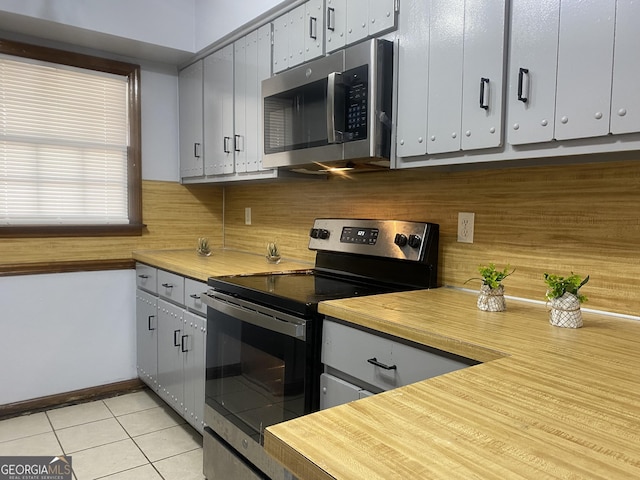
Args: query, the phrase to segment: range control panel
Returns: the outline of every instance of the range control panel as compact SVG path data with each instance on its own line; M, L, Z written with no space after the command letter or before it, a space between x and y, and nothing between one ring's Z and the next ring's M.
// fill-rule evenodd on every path
M430 243L438 241L438 225L432 223L388 220L354 219L316 219L310 231L309 249L325 251L367 255L407 260L420 261L424 258L424 251Z

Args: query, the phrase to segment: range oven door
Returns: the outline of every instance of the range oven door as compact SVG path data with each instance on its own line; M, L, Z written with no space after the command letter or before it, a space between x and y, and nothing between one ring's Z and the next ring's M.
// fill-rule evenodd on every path
M223 459L240 458L251 470L266 473L270 479L292 477L262 449L264 428L318 410L320 358L313 328L314 320L297 317L239 299L210 289L202 298L208 307L205 401L205 414L207 443L218 442L217 449L226 448L228 454L220 456L205 451L205 457L215 459L208 462L215 478L224 478L217 474L232 466Z

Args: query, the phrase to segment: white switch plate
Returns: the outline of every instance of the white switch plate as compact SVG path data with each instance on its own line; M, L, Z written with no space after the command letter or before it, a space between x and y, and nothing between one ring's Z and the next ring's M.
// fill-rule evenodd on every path
M475 214L471 212L458 212L458 222L457 241L461 243L473 243L474 229L474 220Z
M251 207L246 207L245 210L245 225L251 225Z

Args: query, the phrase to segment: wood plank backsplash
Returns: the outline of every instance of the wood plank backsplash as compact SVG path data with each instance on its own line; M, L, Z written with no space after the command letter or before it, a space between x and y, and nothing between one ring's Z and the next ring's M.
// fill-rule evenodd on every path
M81 237L25 238L21 239L7 238L0 239L0 263L5 264L120 259L131 258L133 250L142 249L185 248L195 248L198 237L205 236L209 237L213 247L221 247L223 243L222 213L223 203L223 188L212 186L184 186L174 182L150 181L143 181L143 220L146 225L142 236L120 237Z
M314 254L307 250L309 228L316 217L353 217L429 221L440 224L440 284L479 288L479 280L465 284L466 279L477 276L477 265L493 262L500 266L508 264L517 269L505 282L507 294L544 301L545 286L541 277L545 271L561 274L591 275L591 280L581 291L590 298L585 307L635 315L640 313L640 161L618 161L612 162L464 171L440 171L421 169L361 174L346 178L252 185L239 184L225 187L225 246L244 250L262 252L267 241L278 240L283 254L313 261ZM457 212L475 212L474 244L457 243ZM252 225L244 225L244 207L252 208Z

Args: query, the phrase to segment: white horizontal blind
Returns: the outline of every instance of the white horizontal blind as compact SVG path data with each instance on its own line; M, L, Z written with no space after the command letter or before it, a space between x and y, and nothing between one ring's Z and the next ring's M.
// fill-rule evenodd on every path
M0 55L0 224L10 225L77 224L128 224L127 156L128 138L128 77Z

